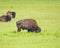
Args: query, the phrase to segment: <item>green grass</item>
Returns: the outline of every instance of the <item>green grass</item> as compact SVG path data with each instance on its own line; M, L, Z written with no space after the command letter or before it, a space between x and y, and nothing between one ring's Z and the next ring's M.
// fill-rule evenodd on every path
M0 16L4 14L6 14L7 11L15 11L16 13L16 18L15 19L11 19L13 20L9 22L0 22L0 48L60 48L60 0L11 0L13 1L9 0L7 0L3 1L5 0L0 0ZM27 30L22 30L21 32L17 33L16 21L23 19L27 19L25 18L31 18L35 19L40 27L41 27L42 31L39 33L28 33Z

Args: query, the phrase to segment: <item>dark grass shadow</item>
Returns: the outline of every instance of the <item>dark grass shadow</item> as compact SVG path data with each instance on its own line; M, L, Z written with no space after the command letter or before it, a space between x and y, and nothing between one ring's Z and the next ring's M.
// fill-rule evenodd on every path
M23 31L19 32L16 31L12 31L10 32L2 34L5 36L14 37L19 37L20 36L25 37L28 36L26 37L35 36L40 36L42 34L33 32L28 33L27 31Z

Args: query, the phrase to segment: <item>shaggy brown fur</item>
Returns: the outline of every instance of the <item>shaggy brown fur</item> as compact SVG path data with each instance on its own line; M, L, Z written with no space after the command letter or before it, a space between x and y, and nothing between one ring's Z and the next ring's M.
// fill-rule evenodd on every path
M38 32L42 31L41 30L40 26L39 28L37 22L33 19L25 19L23 20L17 21L16 23L18 30L17 29L18 32L22 30L20 29L27 30L29 31L27 32L35 32L33 31Z
M6 22L11 21L11 17L7 15L2 15L0 18L0 22Z

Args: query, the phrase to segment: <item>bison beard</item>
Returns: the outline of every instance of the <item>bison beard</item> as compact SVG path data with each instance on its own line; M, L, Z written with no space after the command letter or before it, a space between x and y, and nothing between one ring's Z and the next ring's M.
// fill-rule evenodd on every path
M40 32L42 30L40 29L42 28L38 27L37 22L33 19L26 19L18 21L16 23L18 30L17 29L18 32L22 30L20 29L27 30L29 31L27 32Z

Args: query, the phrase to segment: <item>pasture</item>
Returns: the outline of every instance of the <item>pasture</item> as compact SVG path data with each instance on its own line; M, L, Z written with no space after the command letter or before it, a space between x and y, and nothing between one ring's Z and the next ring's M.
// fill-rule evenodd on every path
M60 0L0 0L0 16L3 15L5 15L7 11L15 11L16 13L16 18L13 19L9 22L0 22L0 48L60 48ZM26 18L31 18L36 20L39 26L41 27L42 31L39 33L28 33L27 30L22 30L21 32L17 33L16 21L23 19L28 19Z

